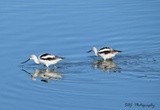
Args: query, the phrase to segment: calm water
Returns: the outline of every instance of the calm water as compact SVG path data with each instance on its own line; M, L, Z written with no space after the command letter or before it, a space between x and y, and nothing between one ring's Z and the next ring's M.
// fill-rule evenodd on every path
M77 1L73 0L33 0L20 0L0 0L0 48L1 64L0 69L1 73L0 82L0 110L29 110L98 110L160 110L160 66L160 30L160 1L158 0L129 0L81 0ZM46 52L51 53L67 58L59 63L56 68L52 67L48 69L40 65L36 65L31 61L22 66L20 62L25 61L32 53L39 55ZM93 46L100 47L107 46L124 51L112 61L102 62L100 58L96 58L92 53L85 53Z

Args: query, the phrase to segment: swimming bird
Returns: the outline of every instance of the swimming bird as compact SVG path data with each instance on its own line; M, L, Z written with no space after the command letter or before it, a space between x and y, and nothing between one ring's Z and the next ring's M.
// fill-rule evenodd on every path
M61 57L47 53L46 53L44 54L43 54L38 57L35 55L33 53L33 56L32 54L30 58L23 62L21 63L23 64L29 61L29 60L33 60L36 64L42 64L46 66L47 67L51 66L49 65L54 65L65 58Z
M103 60L111 59L117 54L121 52L120 50L116 50L109 47L104 47L99 50L98 51L96 47L93 47L92 49L88 51L88 53L92 51L94 52L95 56L99 56L103 58Z

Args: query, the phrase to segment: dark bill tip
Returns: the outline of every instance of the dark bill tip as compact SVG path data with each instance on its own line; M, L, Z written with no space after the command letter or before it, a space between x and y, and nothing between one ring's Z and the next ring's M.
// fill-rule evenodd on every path
M89 50L89 51L86 52L89 53L93 50Z
M26 61L20 63L23 64L29 61L31 59L27 59Z

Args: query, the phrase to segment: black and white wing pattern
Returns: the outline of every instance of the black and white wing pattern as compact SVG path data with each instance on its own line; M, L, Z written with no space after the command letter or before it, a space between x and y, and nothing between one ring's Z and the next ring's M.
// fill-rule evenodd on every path
M100 54L107 54L117 52L122 52L120 50L116 50L112 48L108 47L104 47L102 48L97 52Z
M107 54L111 53L113 49L109 47L105 47L101 48L98 52L100 54Z
M54 55L47 53L40 55L40 57L39 58L43 60L48 60L49 61L57 59L58 58Z

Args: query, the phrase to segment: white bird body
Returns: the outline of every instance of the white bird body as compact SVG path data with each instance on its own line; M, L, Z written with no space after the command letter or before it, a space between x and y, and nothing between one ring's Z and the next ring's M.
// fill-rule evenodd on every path
M93 47L92 50L88 51L89 52L93 51L96 56L99 56L103 58L104 60L111 59L114 57L116 56L114 55L117 55L120 51L121 53L121 51L113 49L108 47L104 47L99 50L98 51L96 47Z
M25 63L30 60L32 60L37 64L43 64L47 67L51 66L49 65L54 65L60 61L64 59L64 58L53 55L46 53L44 54L43 54L38 57L36 55L32 54L34 55L30 55L32 56L26 61L21 63Z

